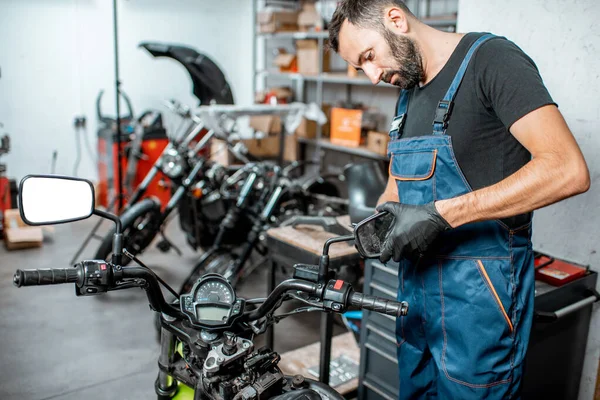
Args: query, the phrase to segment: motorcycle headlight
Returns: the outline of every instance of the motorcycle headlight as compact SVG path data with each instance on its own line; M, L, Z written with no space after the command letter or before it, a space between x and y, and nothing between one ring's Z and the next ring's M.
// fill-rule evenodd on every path
M172 179L180 177L184 171L185 163L183 158L176 149L169 149L163 154L162 159L162 169L163 173Z

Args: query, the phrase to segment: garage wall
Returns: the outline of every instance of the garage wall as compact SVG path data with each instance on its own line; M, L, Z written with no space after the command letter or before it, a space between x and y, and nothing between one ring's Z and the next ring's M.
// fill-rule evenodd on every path
M102 103L105 114L115 116L112 0L0 0L0 119L12 140L12 151L0 161L7 164L9 177L20 178L29 173L49 173L53 149L58 151L57 173L72 174L76 150L73 118L77 115L87 115L89 137L94 147L96 126L95 99L100 89L106 89ZM165 110L161 103L162 99L175 98L192 106L198 102L191 94L191 80L183 67L171 59L155 59L136 46L143 41L162 41L189 45L208 55L220 65L232 86L236 102L246 105L252 101L251 44L251 2L236 0L179 0L175 1L153 0L119 0L120 72L123 90L130 96L137 114L149 108ZM83 148L83 157L79 169L79 176L96 180L95 165ZM165 114L169 125L176 125L176 119Z
M585 194L537 211L534 220L534 246L538 249L560 257L590 265L596 270L600 270L600 179L600 137L597 133L600 122L600 109L597 98L600 91L600 23L597 18L600 14L600 2L593 0L566 1L558 0L488 0L484 2L476 0L459 0L458 27L459 32L476 31L486 31L505 36L512 40L534 59L550 92L566 119L585 155L592 176L592 188ZM596 306L588 343L586 360L579 399L592 399L600 349L600 309Z

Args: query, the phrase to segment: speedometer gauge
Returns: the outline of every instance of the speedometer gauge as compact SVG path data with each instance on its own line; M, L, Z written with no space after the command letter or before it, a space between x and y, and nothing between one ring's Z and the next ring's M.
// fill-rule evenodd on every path
M186 315L193 326L200 327L204 329L224 329L231 326L234 322L244 314L245 304L245 300L237 298L232 286L223 276L216 274L206 274L195 283L190 293L180 295L180 307L182 312Z
M233 304L233 297L229 287L222 282L214 280L210 280L203 283L198 289L196 293L195 301L198 303L222 303Z

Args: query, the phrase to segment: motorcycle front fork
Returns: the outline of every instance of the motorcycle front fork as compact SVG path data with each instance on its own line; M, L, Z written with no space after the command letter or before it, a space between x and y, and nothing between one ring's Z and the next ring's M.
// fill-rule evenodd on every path
M155 389L159 400L164 400L172 398L177 391L177 383L166 371L168 367L172 364L175 352L175 346L174 335L163 327L161 327L160 352L158 363L159 363L159 371L157 379L155 383Z

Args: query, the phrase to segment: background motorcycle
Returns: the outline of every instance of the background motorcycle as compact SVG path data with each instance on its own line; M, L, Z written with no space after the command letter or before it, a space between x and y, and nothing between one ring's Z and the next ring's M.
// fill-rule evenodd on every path
M140 185L133 193L120 217L122 222L125 243L131 254L141 254L159 233L165 238L160 247L164 252L173 246L164 236L164 228L172 211L179 207L182 215L192 214L192 206L196 218L185 219L186 223L181 225L186 234L187 242L194 248L210 246L219 223L226 210L226 206L219 197L209 195L220 186L227 172L224 167L210 161L200 153L206 148L215 132L209 131L192 147L194 142L204 129L200 120L186 137L179 141L171 138L169 143ZM160 202L154 198L141 199L150 183L159 171L171 181L170 185L173 195L162 211ZM95 254L95 259L108 259L111 253L114 230L110 230L104 237ZM194 204L190 204L190 199L196 200Z
M321 176L305 176L293 180L292 174L305 163L295 162L284 168L268 162L248 164L224 181L220 191L224 197L235 199L221 223L213 245L202 257L182 286L180 293L188 292L200 276L210 272L221 274L234 286L243 278L248 276L256 267L264 263L267 250L261 243L262 236L268 228L276 226L295 215L343 215L347 209L347 201L339 198L339 191L334 183ZM253 263L248 263L251 255L254 250L264 257ZM243 237L238 241L227 240L233 232L239 233L244 232Z
M285 377L278 366L279 355L266 347L255 351L253 338L262 333L272 324L288 316L310 311L343 312L351 307L399 317L408 314L408 304L364 295L354 291L348 283L333 278L328 269L329 260L328 253L329 247L336 242L354 240L360 253L368 257L378 257L379 245L394 218L389 214L378 214L357 225L353 235L329 239L325 244L319 265L296 265L293 279L283 281L266 299L240 299L227 280L218 274L209 274L198 280L190 293L182 294L174 304L166 303L158 283L172 290L148 268L122 247L121 223L118 217L94 208L94 193L92 184L84 180L51 176L28 176L21 181L19 201L23 220L31 225L71 222L86 218L93 214L115 221L115 230L112 262L90 260L79 263L73 268L17 270L12 281L16 287L65 283L75 283L77 296L94 295L113 290L141 287L146 291L152 309L161 313L161 352L159 358L159 372L155 387L159 399L197 400L206 399L230 400L247 399L344 399L328 386L299 376ZM285 314L275 315L275 311L286 301L298 301L307 305ZM122 253L133 258L141 266L121 266ZM320 371L328 376L328 367L322 365ZM47 204L57 204L53 209Z

